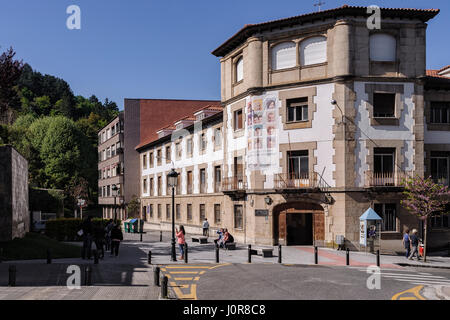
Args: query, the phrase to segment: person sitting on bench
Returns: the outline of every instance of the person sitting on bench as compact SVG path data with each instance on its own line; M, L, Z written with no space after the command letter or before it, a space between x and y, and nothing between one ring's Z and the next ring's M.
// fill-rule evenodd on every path
M224 239L224 247L226 248L227 243L233 243L234 241L234 237L229 233L227 229L225 229L224 232L225 232Z
M218 239L216 239L215 238L214 243L220 247L223 247L224 242L223 238L224 240L224 230L223 228L219 228L221 229L217 231L218 236L219 235Z

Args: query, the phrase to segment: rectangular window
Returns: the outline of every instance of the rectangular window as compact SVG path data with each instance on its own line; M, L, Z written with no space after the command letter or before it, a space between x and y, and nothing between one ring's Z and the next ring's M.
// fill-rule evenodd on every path
M430 219L432 228L450 228L449 224L450 204L447 204L444 210L439 212L435 212L431 217Z
M107 158L110 158L111 157L111 153L110 148L109 146L106 150L106 154Z
M154 178L150 178L150 196L153 196L154 194Z
M300 150L298 151L288 151L288 175L289 179L309 179L309 154L308 150Z
M221 191L221 166L216 166L214 169L214 192L217 193Z
M143 160L142 165L143 169L146 169L147 167L147 158L146 154L144 154L142 160Z
M161 204L158 204L157 209L157 215L158 219L161 219L162 209Z
M176 154L176 158L177 160L181 159L182 155L181 143L179 142L178 141L175 145L176 149L175 150Z
M158 149L157 152L157 165L160 166L162 162L161 161L161 149Z
M176 220L180 221L181 219L181 206L180 204L176 204Z
M437 183L445 185L448 185L449 179L449 169L450 155L448 155L444 152L431 152L431 175L433 180Z
M204 168L202 169L200 169L200 177L199 175L200 183L200 193L206 193L206 169Z
M308 99L309 98L305 97L303 98L291 99L287 100L287 122L293 122L308 121Z
M107 129L106 132L106 139L110 139L111 138L111 134L110 129Z
M200 149L201 151L205 151L207 147L206 135L205 133L201 133L199 137L199 141Z
M222 133L221 128L215 128L214 131L214 142L215 148L221 148L222 146Z
M214 204L214 221L216 225L220 223L221 221L221 216L220 212L221 206L220 204Z
M171 208L170 204L166 204L166 220L170 220L171 218Z
M161 196L162 194L162 178L163 177L159 176L157 182L158 186L157 184L158 191L157 189L158 196Z
M192 221L192 204L187 204L187 219L188 221Z
M188 138L186 143L187 145L187 157L192 157L193 151L193 142L192 138Z
M111 190L109 184L106 189L107 191L107 197L110 197L111 193Z
M150 218L153 218L153 204L150 204L150 210L149 215L150 213Z
M450 124L450 102L431 102L430 123L445 124Z
M390 204L386 203L380 204L382 203L379 203L374 205L374 209L382 218L382 231L396 231L396 205L391 203Z
M373 117L378 118L391 118L395 117L395 93L374 93L373 96Z
M166 156L165 154L166 159L166 163L170 163L171 161L171 148L172 147L168 146L166 148Z
M395 149L391 148L374 148L374 172L378 174L393 174L394 170L394 165Z
M193 186L192 171L188 171L187 174L187 194L192 194L193 192Z
M113 158L116 154L116 146L113 144L111 147L111 152Z
M241 205L234 205L234 228L237 229L242 229L243 227L243 206Z
M143 193L147 193L147 179L143 179Z
M206 217L205 204L200 204L199 209L200 223L205 220Z
M243 110L241 109L234 112L234 130L236 131L242 129L243 129Z
M154 161L153 152L150 152L149 157L150 167L151 169L154 165Z
M111 127L111 135L114 136L116 132L115 129L115 125Z
M181 173L178 173L177 180L176 193L177 195L181 195Z

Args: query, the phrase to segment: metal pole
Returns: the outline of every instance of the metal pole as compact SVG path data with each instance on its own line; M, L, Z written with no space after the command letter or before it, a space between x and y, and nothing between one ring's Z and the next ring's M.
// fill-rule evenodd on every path
M164 276L162 281L161 292L162 298L166 299L168 295L167 293L168 291L168 280L167 276Z
M282 248L281 243L278 247L278 263L282 263Z
M154 270L154 285L156 286L160 286L160 267L156 267Z
M380 267L380 250L377 250L377 254L376 258L377 266Z
M347 248L346 251L346 264L347 266L350 265L350 259L349 248Z
M94 264L98 264L99 262L99 256L97 248L95 251L94 249Z
M315 264L318 264L318 249L316 245L314 248L314 256Z
M160 242L162 242L162 229L160 232Z
M215 249L216 263L219 263L219 247L220 246L216 245Z
M142 237L143 232L141 230L140 235L140 242L144 241L143 240L143 235Z
M9 272L9 277L8 286L15 286L16 284L16 266L14 265L10 265L8 270Z
M174 193L174 188L172 185L172 231L171 250L171 261L177 261L176 258L175 239L175 232L174 211L175 202Z
M148 264L152 264L151 263L152 254L150 250L148 253Z
M114 223L118 222L117 221L117 215L116 200L116 194L114 197Z
M249 243L248 248L248 263L251 263L251 246Z
M3 248L0 248L0 264L2 262L3 250ZM449 244L449 254L450 252L450 242Z
M188 247L187 242L185 242L184 247L185 251L184 256L185 263L188 263Z
M51 256L51 252L50 249L47 249L47 264L51 264L52 262Z

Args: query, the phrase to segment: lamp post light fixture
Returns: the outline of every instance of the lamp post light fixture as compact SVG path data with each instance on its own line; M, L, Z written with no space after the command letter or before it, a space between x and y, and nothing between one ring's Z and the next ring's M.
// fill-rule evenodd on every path
M114 193L114 223L116 223L117 219L117 211L116 202L118 187L117 188L116 184L113 184L111 188Z
M271 196L266 196L264 199L266 204L269 205L270 205L274 202L273 201L270 197Z
M174 195L178 180L178 174L172 167L172 170L168 173L167 177L168 181L168 185L172 188L172 231L171 252L171 261L178 261L176 260L175 239L175 216L175 199Z

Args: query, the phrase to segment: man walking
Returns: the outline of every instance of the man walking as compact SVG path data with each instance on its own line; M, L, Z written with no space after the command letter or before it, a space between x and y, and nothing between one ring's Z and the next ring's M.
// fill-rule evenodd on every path
M82 259L91 259L91 251L93 236L93 228L91 220L91 216L88 216L82 225L83 237Z
M205 218L205 221L204 219L202 227L203 229L203 236L207 236L208 238L209 234L209 221L208 223L207 218Z
M417 235L418 231L415 229L412 230L412 234L410 237L411 248L412 247L411 253L408 259L411 261L415 254L417 255L417 260L420 260L419 251L418 253L419 242L419 238Z
M406 229L403 238L402 242L404 249L405 247L406 253L406 258L409 258L410 252L410 244L409 229Z

